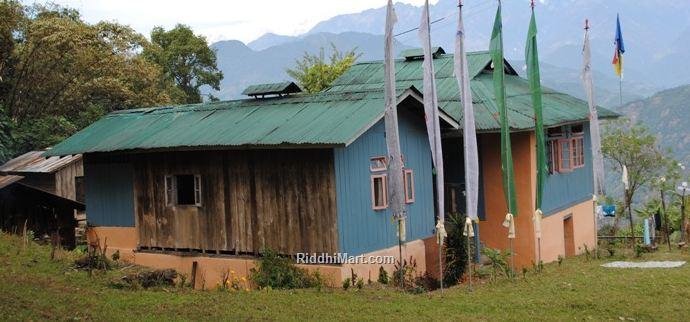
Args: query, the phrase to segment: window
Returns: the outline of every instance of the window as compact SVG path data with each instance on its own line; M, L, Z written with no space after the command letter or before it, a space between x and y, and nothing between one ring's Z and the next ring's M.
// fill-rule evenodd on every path
M411 169L404 169L403 172L404 187L405 203L408 204L413 203L415 200L414 181L414 177L413 170Z
M572 140L568 139L558 139L558 143L560 151L559 156L559 167L558 171L562 173L564 172L568 172L572 170L572 148L571 146Z
M75 179L75 200L79 202L84 203L85 201L84 178L83 176L77 176L73 179Z
M377 156L379 157L374 157L370 158L370 171L385 171L387 170L387 166L386 157L382 156Z
M387 191L387 178L386 174L372 174L371 177L371 185L372 207L375 210L382 210L388 208Z
M190 205L201 206L201 179L199 175L194 175L187 174L183 175L171 175L165 176L165 193L166 205L170 206L177 205Z
M549 174L572 172L574 169L581 168L585 166L584 125L574 125L564 126L548 129L547 134L548 135L546 144L547 152L547 162Z
M584 167L585 162L584 143L584 135L577 135L572 138L572 144L571 142L572 150L572 168L580 168Z

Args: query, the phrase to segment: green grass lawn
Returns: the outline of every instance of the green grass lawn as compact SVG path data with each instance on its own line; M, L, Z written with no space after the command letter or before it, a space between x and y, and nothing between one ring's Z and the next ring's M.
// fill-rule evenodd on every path
M350 320L591 320L690 320L690 265L674 269L613 269L599 267L607 260L591 260L581 257L565 260L562 265L548 264L542 274L529 273L515 281L504 280L478 285L470 293L464 285L447 289L442 295L439 291L417 295L369 285L362 290L321 289L288 291L269 290L245 292L196 291L188 289L167 289L145 290L117 289L108 285L123 274L120 269L89 277L86 272L76 271L72 266L74 254L66 252L59 255L60 259L51 262L49 247L32 244L25 248L17 237L0 234L0 320L86 319L93 320ZM656 253L643 255L643 260L690 260L687 251L667 253L662 250Z

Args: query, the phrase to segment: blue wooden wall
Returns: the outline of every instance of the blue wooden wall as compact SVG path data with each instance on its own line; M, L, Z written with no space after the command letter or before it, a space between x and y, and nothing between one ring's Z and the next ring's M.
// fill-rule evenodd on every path
M87 221L89 225L100 226L134 227L135 223L134 214L133 171L131 164L125 163L96 163L84 162L85 190Z
M346 252L351 256L387 248L397 245L396 225L391 221L390 209L373 211L371 201L369 161L371 157L387 155L383 119L346 148L336 148L334 154L337 197L339 248L341 252ZM414 170L415 202L407 205L407 242L432 236L434 231L434 213L432 175L432 164L428 140L423 120L400 111L399 119L401 147L406 167Z
M566 173L555 173L547 176L544 191L543 203L542 207L545 216L553 214L564 209L591 199L593 192L593 175L591 145L591 138L589 134L589 128L587 122L584 127L584 140L585 166Z

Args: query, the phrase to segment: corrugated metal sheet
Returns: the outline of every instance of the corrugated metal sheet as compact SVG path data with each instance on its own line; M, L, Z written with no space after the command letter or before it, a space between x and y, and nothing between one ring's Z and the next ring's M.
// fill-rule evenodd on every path
M0 175L0 189L2 189L11 184L21 180L23 178L22 176L8 175Z
M383 115L384 105L382 90L341 93L324 93L278 98L254 99L187 105L174 108L168 107L122 111L110 114L47 151L45 155L55 155L122 150L167 148L174 147L251 146L290 144L335 145L346 145L362 133ZM402 95L406 90L399 89L398 94Z
M491 61L488 52L474 52L468 54L468 61L477 127L480 131L494 131L500 128L497 118L497 108L495 102L492 77L488 71ZM534 127L533 114L528 82L516 74L509 65L506 81L507 104L509 111L510 127L514 130L526 130ZM569 122L588 120L589 112L586 102L568 95L543 87L544 116L546 127ZM462 123L462 110L458 86L453 73L453 54L445 54L434 60L436 74L437 94L440 107L460 123ZM355 64L329 88L327 92L346 92L358 90L370 90L383 87L383 63L378 61ZM398 59L396 63L396 81L398 86L414 86L422 89L423 66L421 60L406 60ZM609 118L616 117L619 115L599 106L599 118Z
M334 145L348 145L383 115L383 65L381 61L357 63L336 81L331 88L321 93L297 95L279 98L253 99L207 103L174 107L128 110L110 114L56 146L44 154L51 156L93 152L104 152L120 150L226 146L254 146L287 144ZM490 66L490 57L486 51L468 54L468 58L478 131L496 131L499 127L491 77L487 70ZM509 67L506 79L507 103L510 114L510 127L514 130L528 130L534 127L528 83ZM584 101L544 88L544 116L546 126L588 120L588 108ZM453 55L441 55L435 61L439 106L455 120L463 123L457 83L453 75ZM400 60L396 64L398 95L411 87L422 88L422 60ZM600 108L599 117L605 118L618 116L613 112Z
M300 87L293 82L286 82L250 85L240 94L250 96L262 95L277 94L282 94L297 93L302 91Z
M74 162L81 160L81 154L61 156L44 157L43 154L46 151L31 151L15 158L0 166L0 173L10 174L33 173L53 173L62 168Z

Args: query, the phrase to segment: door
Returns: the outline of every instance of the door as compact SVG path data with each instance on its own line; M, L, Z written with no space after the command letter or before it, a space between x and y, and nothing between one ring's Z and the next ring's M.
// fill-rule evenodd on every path
M575 256L575 251L574 232L573 221L572 214L566 216L563 221L564 233L565 256L568 257Z

